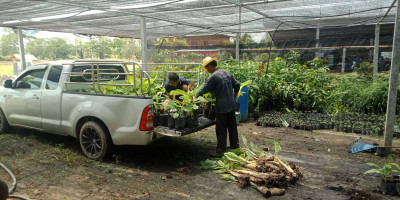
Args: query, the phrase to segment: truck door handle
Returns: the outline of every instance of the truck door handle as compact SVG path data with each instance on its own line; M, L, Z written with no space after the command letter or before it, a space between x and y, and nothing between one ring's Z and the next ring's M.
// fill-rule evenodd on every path
M32 99L38 99L40 98L36 95L34 95L33 94Z

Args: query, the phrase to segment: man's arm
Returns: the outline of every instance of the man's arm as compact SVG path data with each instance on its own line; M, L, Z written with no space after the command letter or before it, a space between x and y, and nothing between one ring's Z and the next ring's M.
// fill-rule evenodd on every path
M200 96L202 96L207 93L211 91L214 84L213 85L213 81L212 77L208 77L210 78L207 78L204 84L196 96L196 98Z
M182 85L181 89L185 91L186 92L188 92L188 87L189 83L185 78L181 77L180 76L180 80Z
M238 93L240 88L240 84L241 85L233 76L234 75L231 75L231 79L233 90L234 88L234 93Z
M182 84L182 90L185 90L183 91L188 92L188 85L184 84L183 86Z

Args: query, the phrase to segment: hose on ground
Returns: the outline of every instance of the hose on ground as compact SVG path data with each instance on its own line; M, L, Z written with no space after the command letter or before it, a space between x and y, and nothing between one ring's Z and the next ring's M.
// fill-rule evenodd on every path
M14 193L14 192L16 188L17 183L16 179L14 175L5 165L0 162L0 166L9 174L13 181L11 188L10 188L8 193L10 194ZM13 198L25 200L30 200L29 198L25 197L23 197L15 195L10 195L7 197L12 198Z

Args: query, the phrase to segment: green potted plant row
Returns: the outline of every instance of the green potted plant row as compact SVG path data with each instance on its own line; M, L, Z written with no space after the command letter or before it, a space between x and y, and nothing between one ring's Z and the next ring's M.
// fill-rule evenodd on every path
M400 169L400 165L396 163L386 163L381 167L374 163L367 163L365 164L372 167L376 167L373 169L371 169L363 173L366 174L376 173L380 175L380 190L385 194L396 196L394 195L400 195L400 181L399 177Z

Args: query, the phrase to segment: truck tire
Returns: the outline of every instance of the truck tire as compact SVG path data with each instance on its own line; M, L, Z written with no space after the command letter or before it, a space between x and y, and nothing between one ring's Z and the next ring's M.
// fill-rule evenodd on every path
M8 196L8 188L7 184L0 179L0 200L6 200Z
M5 133L10 127L6 118L2 110L0 108L0 134L3 133Z
M80 145L84 155L91 159L96 160L100 160L104 158L110 153L112 145L111 143L111 139L108 133L103 126L101 126L98 122L92 121L87 121L81 128L79 136Z

